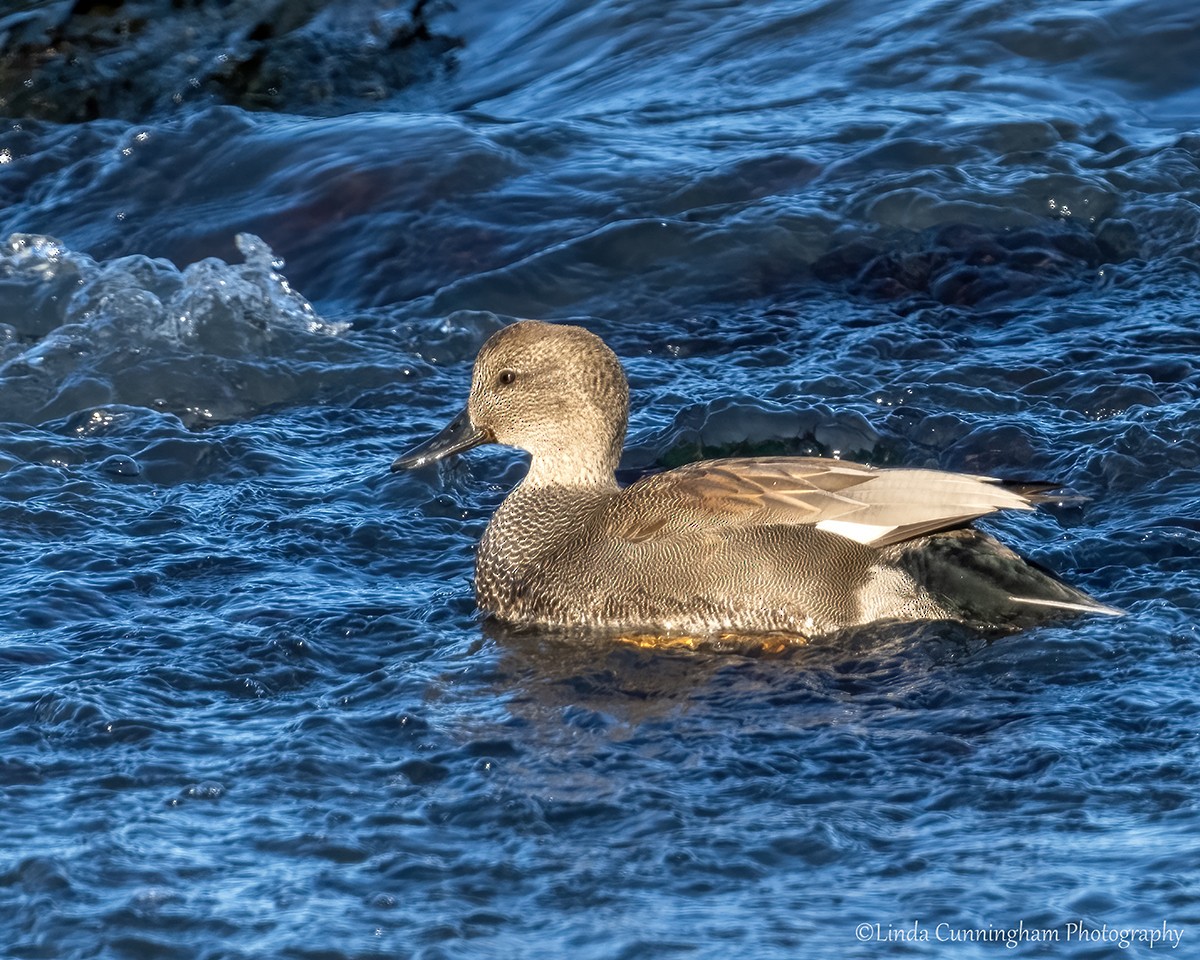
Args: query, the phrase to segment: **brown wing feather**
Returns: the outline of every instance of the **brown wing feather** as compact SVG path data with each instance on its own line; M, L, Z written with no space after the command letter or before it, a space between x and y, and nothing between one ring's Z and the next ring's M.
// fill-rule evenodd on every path
M634 542L680 532L745 526L807 524L865 544L880 546L959 526L1000 509L1030 510L1036 497L1030 485L1014 490L991 478L921 469L876 469L849 462L812 458L762 458L706 461L644 478L622 492L616 533Z

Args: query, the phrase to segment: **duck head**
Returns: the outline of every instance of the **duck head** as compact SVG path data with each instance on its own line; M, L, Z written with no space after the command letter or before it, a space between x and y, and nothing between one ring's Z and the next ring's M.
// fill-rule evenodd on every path
M495 443L524 450L532 455L528 481L570 485L612 481L624 441L628 415L628 384L618 359L599 337L580 327L525 320L507 326L490 337L476 358L468 402L464 411L437 435L405 453L392 464L392 471L419 467L485 443Z

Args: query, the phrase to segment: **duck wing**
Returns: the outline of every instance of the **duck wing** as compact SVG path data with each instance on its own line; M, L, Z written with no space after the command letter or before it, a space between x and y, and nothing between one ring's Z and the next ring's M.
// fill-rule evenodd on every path
M1054 484L1010 483L992 478L925 469L877 469L846 461L812 458L775 457L727 459L700 462L641 479L621 492L614 515L616 534L634 542L691 532L762 525L807 525L865 545L880 547L967 524L976 518L1004 509L1033 510L1043 491L1054 489Z

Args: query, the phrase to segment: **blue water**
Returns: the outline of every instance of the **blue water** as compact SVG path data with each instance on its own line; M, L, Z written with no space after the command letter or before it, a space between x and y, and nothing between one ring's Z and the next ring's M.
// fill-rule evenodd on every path
M141 118L69 124L12 116L0 128L0 892L0 956L16 958L931 957L1200 955L1200 72L1200 37L1191 0L851 3L475 0L438 13L438 28L462 40L444 69L376 101L334 100L318 116L246 110L197 97ZM813 453L1061 481L1088 499L987 524L1004 541L1128 614L984 638L940 625L856 631L785 651L656 649L496 628L477 617L470 582L474 546L491 512L523 470L517 453L490 447L437 472L389 476L390 461L461 408L475 351L493 329L521 316L580 321L607 339L626 363L635 399L627 466L636 470L729 453ZM946 938L1021 924L1060 939L1016 946ZM1183 939L1121 946L1111 931L1168 929Z

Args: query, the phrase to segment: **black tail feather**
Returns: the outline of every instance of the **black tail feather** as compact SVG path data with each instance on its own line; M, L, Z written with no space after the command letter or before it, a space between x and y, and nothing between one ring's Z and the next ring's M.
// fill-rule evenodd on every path
M961 619L982 624L1024 626L1047 620L1082 614L1122 615L1122 611L1102 603L1064 582L1051 572L1023 558L990 536L972 528L967 528L934 535L898 545L896 562L919 582L943 605Z

